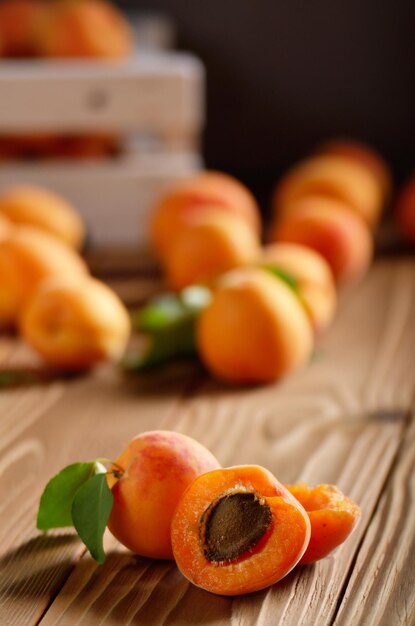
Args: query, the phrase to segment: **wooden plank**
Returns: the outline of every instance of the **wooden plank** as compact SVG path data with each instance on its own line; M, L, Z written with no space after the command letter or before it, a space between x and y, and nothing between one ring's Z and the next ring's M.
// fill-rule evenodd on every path
M187 372L173 367L137 380L122 381L111 368L104 368L89 377L4 392L0 396L0 410L5 420L0 445L2 466L7 469L0 488L3 570L0 597L0 623L7 625L36 624L45 610L41 625L107 624L192 624L206 622L217 624L282 624L291 626L332 623L378 503L405 434L405 414L415 391L414 345L415 285L414 262L378 262L365 282L348 293L344 293L335 324L320 343L316 360L306 369L280 383L260 388L233 389L192 373L201 386L196 390ZM231 599L214 596L187 584L173 565L142 559L121 550L113 539L107 538L110 553L107 563L99 568L85 554L73 569L74 560L81 554L78 542L66 539L38 539L33 527L37 500L47 478L65 463L96 456L115 456L136 432L149 427L161 427L183 431L208 445L224 465L250 462L264 464L283 481L335 482L362 505L364 519L353 536L335 555L311 567L298 569L276 586L249 596ZM13 356L5 347L6 359L28 359L22 348ZM363 587L359 580L351 595L357 598ZM404 518L402 528L409 529Z
M368 532L359 551L354 568L335 622L336 626L349 626L357 624L368 626L385 626L406 624L411 625L415 623L415 595L414 590L415 568L415 539L413 531L415 524L415 420L413 415L395 466L383 491Z

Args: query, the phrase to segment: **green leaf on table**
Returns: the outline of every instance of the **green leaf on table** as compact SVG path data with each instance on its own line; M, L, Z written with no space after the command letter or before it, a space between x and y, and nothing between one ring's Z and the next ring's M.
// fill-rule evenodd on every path
M108 485L106 475L104 474L97 474L84 483L77 491L72 504L72 521L79 536L86 546L94 559L101 563L105 562L105 555L103 545L103 536L111 511L113 504L113 495Z
M282 269L277 266L271 264L267 264L262 267L280 279L284 282L294 291L298 294L299 290L299 284L296 278L289 273Z
M80 487L92 477L99 473L106 471L104 466L100 463L96 461L90 462L82 462L73 464L66 467L49 481L41 497L37 518L37 529L44 531L54 528L61 528L73 526L71 511L74 497Z

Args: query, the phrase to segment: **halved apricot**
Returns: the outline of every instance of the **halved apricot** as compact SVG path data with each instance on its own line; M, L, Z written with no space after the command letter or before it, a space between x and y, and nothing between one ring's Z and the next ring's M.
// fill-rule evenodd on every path
M173 552L177 564L183 575L196 585L208 591L223 595L234 595L256 591L273 584L288 574L299 561L307 548L310 535L310 521L303 507L269 471L259 466L246 465L210 471L195 479L185 492L177 507L172 521L171 532Z
M288 490L301 504L308 513L311 524L311 537L306 551L299 564L308 564L323 558L345 541L357 524L361 516L361 511L358 505L345 495L335 485L321 484L310 488L305 482L293 485L287 485Z

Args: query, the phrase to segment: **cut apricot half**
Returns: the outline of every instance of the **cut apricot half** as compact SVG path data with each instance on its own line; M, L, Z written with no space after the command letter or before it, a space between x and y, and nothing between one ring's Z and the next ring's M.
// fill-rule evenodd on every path
M277 479L264 467L247 465L215 470L201 475L187 489L177 507L172 521L171 532L173 552L177 565L184 576L194 584L208 591L223 595L235 595L257 591L275 583L289 573L300 560L307 548L310 536L310 523L307 513L301 505Z
M287 485L288 490L301 504L308 513L311 524L311 537L306 551L300 560L300 564L309 564L325 557L346 540L356 526L361 516L361 511L358 505L345 495L335 485L321 484L310 488L305 482L293 485Z

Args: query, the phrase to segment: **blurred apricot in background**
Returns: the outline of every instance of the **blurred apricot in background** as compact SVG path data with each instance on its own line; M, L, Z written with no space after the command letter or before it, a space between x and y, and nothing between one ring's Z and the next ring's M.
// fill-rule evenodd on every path
M411 178L404 184L397 197L394 209L397 222L404 236L408 239L415 242L415 174L413 174Z
M44 1L38 0L4 0L0 5L0 55L6 57L22 57L37 56L38 52L37 45L37 32L47 7Z

